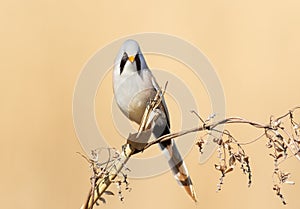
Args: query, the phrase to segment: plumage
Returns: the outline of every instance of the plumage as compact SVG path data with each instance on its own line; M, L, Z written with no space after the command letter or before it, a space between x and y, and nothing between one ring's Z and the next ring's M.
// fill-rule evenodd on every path
M133 40L126 40L123 44L116 58L113 74L113 85L116 101L121 111L131 120L139 124L140 124L146 107L149 101L154 98L159 88L154 76L147 65L144 57L137 42ZM159 144L161 149L165 154L172 171L176 179L179 183L186 191L190 195L195 202L196 200L196 196L193 187L192 182L185 164L179 152L173 139L171 140L165 141ZM163 135L170 133L170 123L168 110L164 98L163 99L158 109L160 114L158 118L156 118L152 131L155 137L157 138Z

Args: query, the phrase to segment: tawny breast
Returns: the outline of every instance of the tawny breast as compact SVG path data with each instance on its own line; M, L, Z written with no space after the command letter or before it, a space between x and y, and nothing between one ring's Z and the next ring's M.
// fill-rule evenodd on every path
M156 94L156 90L154 89L146 89L140 92L135 95L134 96L130 102L128 108L128 115L130 120L134 121L138 124L140 124L141 121L145 110L149 102L154 98Z

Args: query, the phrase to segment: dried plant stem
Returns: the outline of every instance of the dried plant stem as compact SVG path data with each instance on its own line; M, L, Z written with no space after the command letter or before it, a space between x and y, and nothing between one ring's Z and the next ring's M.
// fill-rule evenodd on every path
M92 187L87 199L86 203L80 208L82 209L92 209L94 205L98 200L101 196L107 189L121 171L129 159L136 151L136 149L131 145L133 144L126 143L123 147L122 154L121 152L120 156L115 162L108 174L103 177L97 179L96 184ZM163 91L159 90L154 98L148 105L145 111L143 116L142 121L139 127L138 132L134 137L138 138L141 134L142 132L146 131L149 127L152 121L149 121L149 116L151 112L157 108L162 101L163 93L164 95L165 90ZM165 89L167 85L168 84L166 84ZM128 137L129 138L133 135Z
M97 181L95 185L95 188L90 191L88 198L85 204L83 205L82 205L81 209L89 209L93 208L93 206L101 196L107 189L121 171L129 159L132 154L134 153L135 149L133 148L128 144L126 144L123 148L123 150L119 157L115 162L113 168L112 166L108 174L101 178L97 179Z
M300 142L285 130L281 125L281 119L289 117L291 122L295 127L295 133L299 138L299 125L293 119L293 112L298 109L300 109L298 106L287 113L275 119L271 118L269 124L263 124L251 121L238 117L227 118L223 120L215 122L207 121L202 120L198 114L194 112L199 118L202 123L200 126L185 130L180 131L176 133L171 133L160 137L152 141L148 141L149 128L155 119L155 117L149 117L161 103L164 91L159 90L154 99L150 101L145 111L139 128L137 133L129 135L127 142L123 147L122 151L118 158L114 159L110 166L106 165L99 174L98 170L93 168L94 176L91 178L92 184L87 200L81 209L92 209L99 199L105 201L101 196L106 193L112 193L106 190L114 181L132 155L149 148L153 145L167 140L176 138L190 133L203 131L218 132L223 136L216 141L219 147L223 147L223 156L228 152L229 156L228 162L229 168L226 164L226 159L224 158L225 165L221 164L215 165L217 170L221 171L222 175L220 182L220 188L226 173L231 172L233 169L236 161L241 162L241 168L245 174L248 174L249 181L247 185L251 185L251 176L252 176L249 163L249 158L245 153L239 142L227 131L220 131L215 128L223 124L247 124L253 127L264 130L264 133L254 140L250 141L252 143L265 136L271 141L270 146L279 149L280 142L282 141L281 147L289 148L292 153L300 160L300 153L299 148ZM279 180L284 183L290 181L286 181L289 175L285 173L279 176ZM275 162L282 156L282 152L286 153L286 148L284 150L274 154ZM285 202L280 192L280 186L275 185L277 193L282 199L284 204ZM237 146L237 151L233 153L233 145ZM278 131L283 132L288 138L283 137ZM197 143L201 149L203 140ZM222 138L224 136L229 136L225 142ZM93 161L87 160L92 164L93 164ZM250 143L245 143L243 144L246 145Z

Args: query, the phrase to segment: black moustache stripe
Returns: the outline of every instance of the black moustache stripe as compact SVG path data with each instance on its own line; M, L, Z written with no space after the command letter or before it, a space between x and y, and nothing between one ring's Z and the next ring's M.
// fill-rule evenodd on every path
M140 73L141 69L141 62L139 56L139 55L138 53L135 57L136 64L137 68L137 72Z
M128 56L126 52L124 52L123 56L120 63L120 75L121 75L124 69L124 67L128 59Z

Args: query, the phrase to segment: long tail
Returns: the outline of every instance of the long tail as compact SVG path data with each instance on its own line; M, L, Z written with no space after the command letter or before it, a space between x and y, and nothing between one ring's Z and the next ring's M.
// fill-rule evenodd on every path
M168 159L168 162L170 166L174 176L180 186L182 186L191 198L196 202L197 202L197 198L194 189L191 178L190 177L186 166L179 152L173 139L172 140L168 140L160 143L160 147ZM169 132L168 128L165 132ZM162 133L164 134L162 135L166 134L168 133Z

